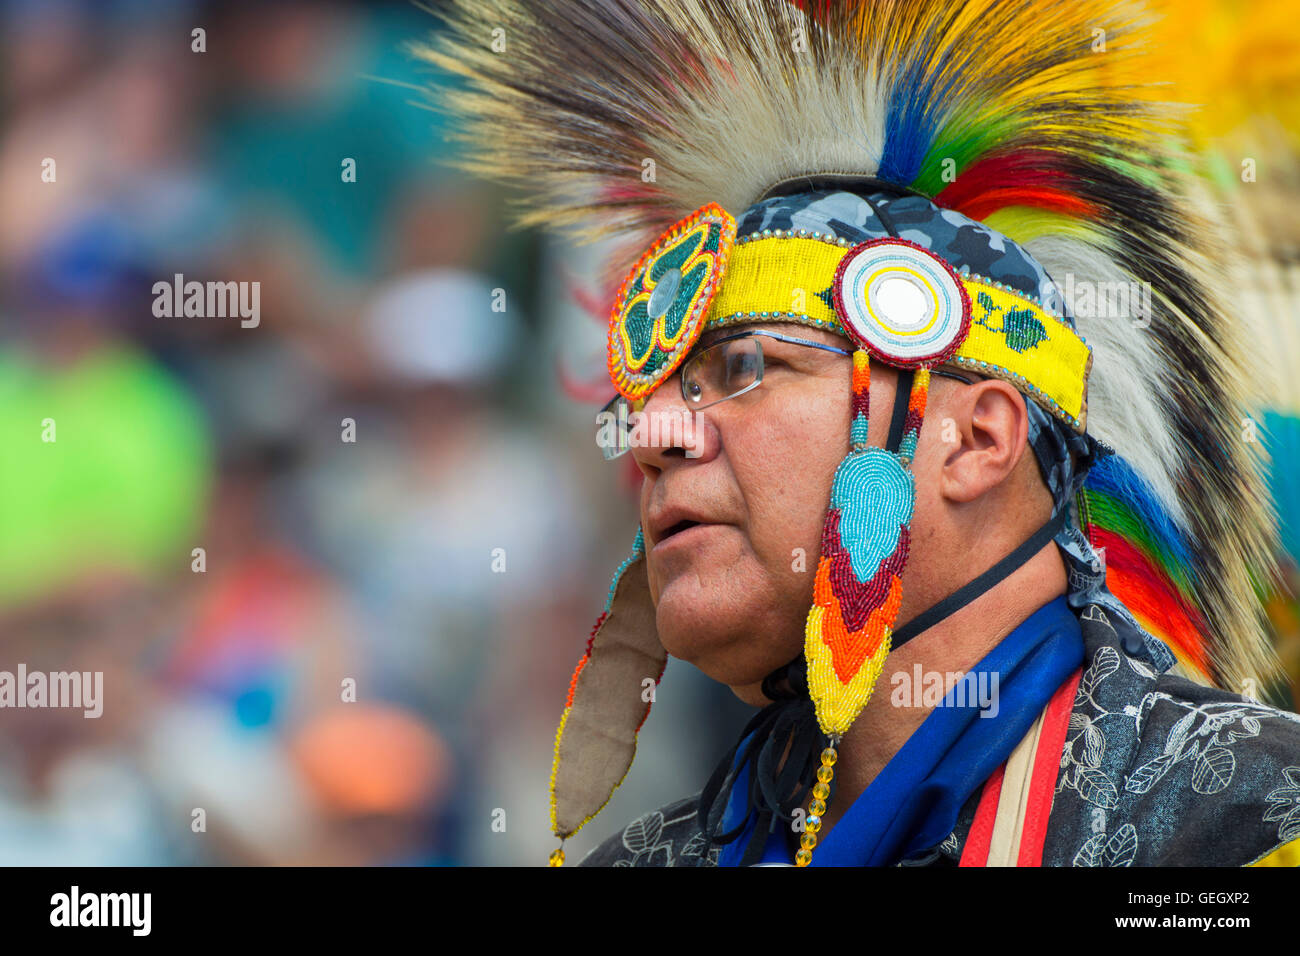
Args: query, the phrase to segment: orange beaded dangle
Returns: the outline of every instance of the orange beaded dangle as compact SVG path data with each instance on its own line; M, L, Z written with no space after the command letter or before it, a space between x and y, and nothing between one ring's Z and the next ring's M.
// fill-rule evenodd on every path
M821 765L816 772L817 782L812 789L812 797L805 822L805 829L800 840L800 848L795 857L795 866L805 867L810 864L813 850L816 846L823 816L827 808L826 802L830 792L830 785L834 773L833 768L838 756L836 748L840 740L840 735L832 735L828 746L821 753Z
M563 840L562 838L560 847L553 851L549 856L548 863L548 867L559 867L563 865L565 860L565 854L563 848Z

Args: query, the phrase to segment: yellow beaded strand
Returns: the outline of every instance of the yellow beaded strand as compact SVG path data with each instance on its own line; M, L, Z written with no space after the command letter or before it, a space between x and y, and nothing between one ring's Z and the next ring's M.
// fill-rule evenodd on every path
M830 745L821 752L821 765L817 771L817 782L812 789L813 800L809 803L804 832L800 839L800 849L795 856L795 866L804 867L810 864L813 850L817 843L817 835L821 828L823 815L826 811L826 801L829 796L831 782L834 774L833 768L838 756L835 748L839 741L839 736L832 736Z

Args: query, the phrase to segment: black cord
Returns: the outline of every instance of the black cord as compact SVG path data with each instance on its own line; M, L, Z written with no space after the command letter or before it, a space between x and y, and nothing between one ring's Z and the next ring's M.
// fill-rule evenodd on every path
M1067 511L1063 508L1043 525L1028 539L988 570L894 631L891 638L891 650L897 648L968 604L1025 563L1052 540L1065 524Z

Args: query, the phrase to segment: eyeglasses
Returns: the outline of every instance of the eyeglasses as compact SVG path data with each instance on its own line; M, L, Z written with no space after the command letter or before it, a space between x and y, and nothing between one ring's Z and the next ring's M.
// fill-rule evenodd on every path
M761 337L851 357L852 351L767 330L753 329L719 339L691 355L681 367L680 384L683 399L691 411L703 410L746 393L758 387L763 380L764 362ZM645 399L630 401L618 394L597 415L598 432L597 441L606 460L615 460L632 447L633 413L643 412ZM970 384L969 379L936 369L932 373Z

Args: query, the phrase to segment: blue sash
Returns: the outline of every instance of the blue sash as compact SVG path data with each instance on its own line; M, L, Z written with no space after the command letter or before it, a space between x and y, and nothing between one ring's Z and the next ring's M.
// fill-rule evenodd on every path
M952 832L963 804L1013 752L1055 692L1083 661L1083 641L1079 622L1062 595L1048 603L1025 620L957 683L816 847L812 866L887 866L936 846ZM748 788L748 767L742 769L722 820L723 833L739 824ZM789 824L779 820L765 847L761 862L793 863L782 828ZM721 847L719 866L737 866L756 822L753 815L738 839ZM997 688L987 717L980 716L983 708L975 691ZM923 688L912 687L913 703Z

